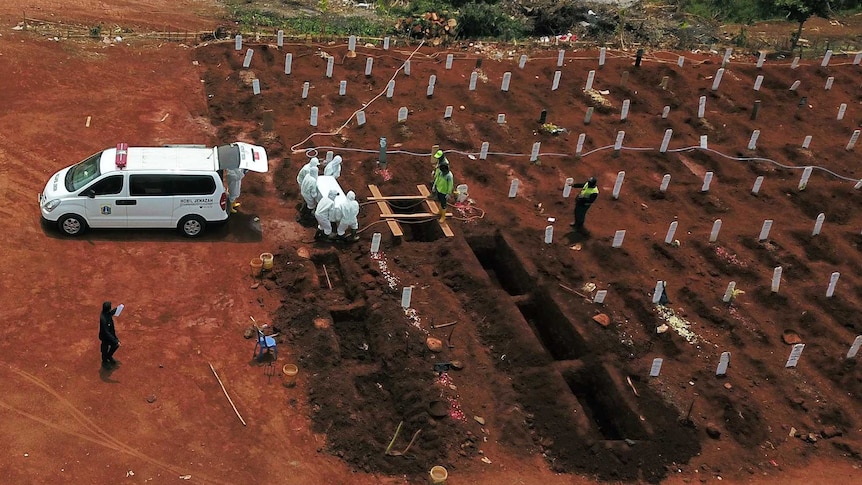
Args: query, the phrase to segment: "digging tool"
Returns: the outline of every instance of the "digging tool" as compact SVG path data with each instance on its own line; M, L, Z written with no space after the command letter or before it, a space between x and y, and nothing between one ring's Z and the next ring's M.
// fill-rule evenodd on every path
M453 327L451 331L449 333L447 337L447 347L451 349L455 347L451 342L451 339L454 333L455 329L455 327Z
M322 265L328 286L328 287L331 291L333 287L325 265Z
M587 296L567 286L560 283L559 286L565 290L576 295L580 296L589 301L591 301L591 299Z
M225 395L233 409L235 413L241 422L243 426L248 426L244 420L237 409L229 395L226 390L215 369L210 362L208 363L213 373L217 379Z
M419 434L420 434L422 430L421 428L415 432L412 438L404 450L400 451L388 451L387 454L389 456L405 456L414 443Z
M391 449L400 432L402 426L404 421L400 421L396 429L395 433L385 451L385 455L389 455Z
M442 324L436 325L432 325L431 328L434 329L442 328L454 325L458 323L457 321L452 321L454 322L450 322Z

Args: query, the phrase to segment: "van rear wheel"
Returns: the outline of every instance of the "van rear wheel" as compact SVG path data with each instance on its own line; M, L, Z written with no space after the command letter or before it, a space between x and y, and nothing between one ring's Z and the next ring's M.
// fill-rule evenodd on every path
M66 214L58 220L58 227L65 235L72 236L78 236L85 232L87 227L86 223L82 217L75 214Z
M200 236L204 231L206 227L206 222L202 217L195 215L190 215L182 218L178 224L178 228L184 236L192 238Z

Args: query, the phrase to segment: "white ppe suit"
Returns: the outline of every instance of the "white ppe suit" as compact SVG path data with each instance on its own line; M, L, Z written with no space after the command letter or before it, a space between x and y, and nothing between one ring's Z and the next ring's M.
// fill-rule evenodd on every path
M318 175L315 171L311 171L304 179L301 185L301 194L309 210L314 210L317 206L317 198L319 194L317 186L317 179Z
M228 199L230 203L232 203L239 198L241 191L241 184L242 180L245 175L245 170L237 168L235 169L226 169L226 176L228 188Z
M342 158L340 155L336 155L329 163L327 163L324 169L324 175L331 176L337 179L341 175L342 163Z
M318 166L320 165L318 157L312 157L309 162L302 167L299 172L296 179L298 184L301 188L303 181L308 174L314 172L315 174L319 174Z
M324 235L329 236L332 234L332 222L334 222L336 214L335 199L338 195L338 191L334 190L331 190L327 197L322 198L316 207L315 214L318 224L318 228L322 231Z
M338 225L337 232L338 236L343 236L347 228L355 230L358 228L358 223L357 219L359 212L359 204L355 199L355 194L353 191L349 191L346 195L346 200L339 205L338 210Z

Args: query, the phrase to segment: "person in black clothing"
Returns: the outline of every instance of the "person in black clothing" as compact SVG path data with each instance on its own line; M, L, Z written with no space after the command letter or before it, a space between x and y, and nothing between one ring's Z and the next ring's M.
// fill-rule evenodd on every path
M100 317L99 338L101 342L101 349L102 365L106 367L116 363L113 356L120 344L120 342L116 335L113 318L117 309L111 307L111 302L104 301Z
M575 183L570 186L581 189L577 196L574 211L574 221L571 225L575 230L583 232L585 230L584 226L586 214L588 210L598 196L597 179L591 176L586 183Z

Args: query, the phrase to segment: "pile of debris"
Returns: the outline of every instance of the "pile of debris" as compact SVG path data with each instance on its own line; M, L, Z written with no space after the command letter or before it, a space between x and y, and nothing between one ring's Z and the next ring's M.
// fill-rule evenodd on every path
M423 14L416 14L410 17L399 19L396 24L395 28L398 33L409 36L413 38L426 39L433 39L432 44L436 45L454 39L457 34L457 20L448 13L432 12L426 12Z

